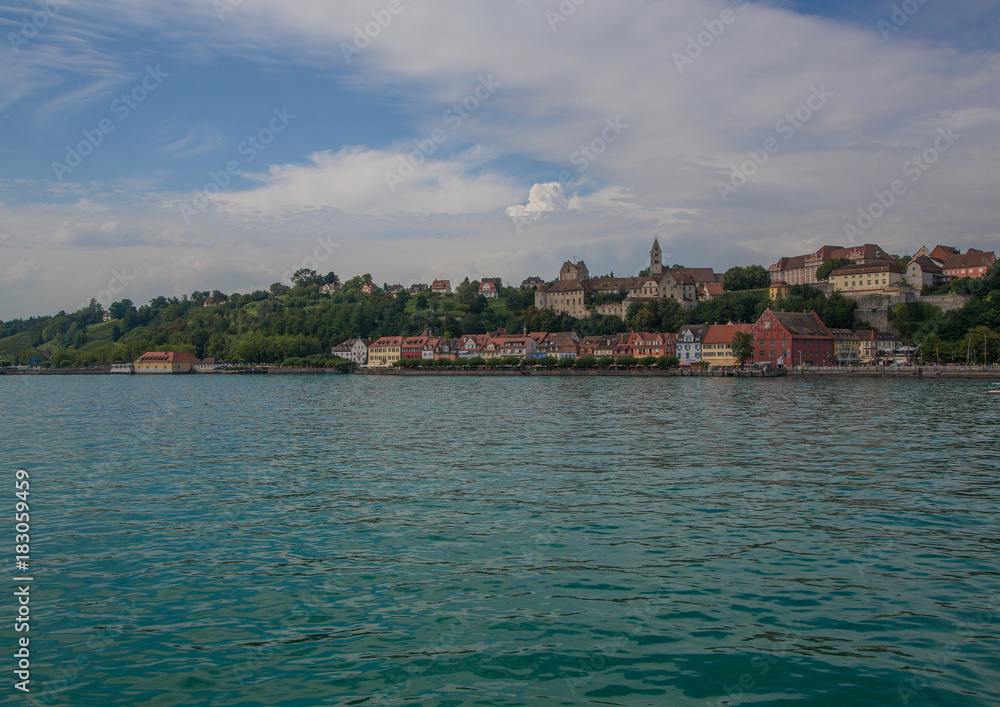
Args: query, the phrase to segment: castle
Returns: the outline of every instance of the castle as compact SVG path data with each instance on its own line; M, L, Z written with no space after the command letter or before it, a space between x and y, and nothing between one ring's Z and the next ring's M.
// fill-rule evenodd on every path
M699 298L699 286L713 285L718 288L723 277L709 268L664 268L659 241L655 237L650 254L649 275L621 278L609 277L591 278L585 263L566 261L560 270L559 281L550 287L539 286L535 293L535 306L539 309L551 309L558 313L565 313L577 318L589 318L592 313L617 316L623 319L631 302L659 299L673 299L686 308L694 307Z

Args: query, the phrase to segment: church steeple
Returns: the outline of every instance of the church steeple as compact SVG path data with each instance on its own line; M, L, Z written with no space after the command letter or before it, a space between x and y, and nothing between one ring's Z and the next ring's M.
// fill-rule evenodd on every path
M662 273L662 252L658 242L658 238L654 238L654 242L650 254L650 271L651 275L658 275Z

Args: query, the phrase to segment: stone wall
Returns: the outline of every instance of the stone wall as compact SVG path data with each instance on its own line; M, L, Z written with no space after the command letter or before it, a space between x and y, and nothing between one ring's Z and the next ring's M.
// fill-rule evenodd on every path
M970 298L968 295L950 293L942 295L930 295L921 297L920 301L928 303L937 306L944 312L946 312L962 308Z

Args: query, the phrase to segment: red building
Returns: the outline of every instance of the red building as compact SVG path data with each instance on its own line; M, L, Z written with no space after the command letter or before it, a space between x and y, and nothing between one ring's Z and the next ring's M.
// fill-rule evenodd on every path
M774 311L767 309L754 325L751 334L753 338L754 362L791 367L798 364L831 365L835 362L834 353L834 336L814 312L806 313L798 313Z

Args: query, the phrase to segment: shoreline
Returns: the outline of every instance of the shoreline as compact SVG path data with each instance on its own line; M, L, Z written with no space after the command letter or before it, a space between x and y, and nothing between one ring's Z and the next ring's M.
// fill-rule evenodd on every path
M359 369L352 373L344 373L332 368L265 368L175 373L113 373L109 367L76 369L2 371L0 375L21 376L99 375L156 377L199 375L344 375L416 377L480 376L493 377L681 377L704 378L765 378L758 370L752 373L741 371L735 376L732 371L703 371L691 368L657 369L575 369L541 368L524 370L518 369L465 369L433 368L425 369L369 368ZM808 378L812 377L901 379L1000 380L1000 370L962 370L928 367L917 367L901 369L790 369L782 378Z

